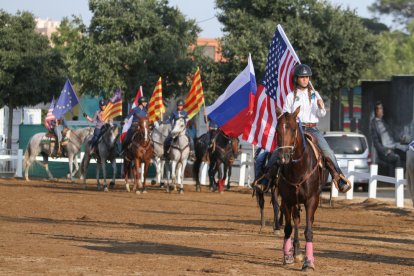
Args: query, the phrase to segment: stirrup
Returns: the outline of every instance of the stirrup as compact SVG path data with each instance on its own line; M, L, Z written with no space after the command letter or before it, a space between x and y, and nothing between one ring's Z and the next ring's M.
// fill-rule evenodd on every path
M333 179L332 181L336 187L340 192L345 193L351 189L352 187L352 186L349 180L342 174L337 174ZM342 180L345 182L341 187L340 182Z

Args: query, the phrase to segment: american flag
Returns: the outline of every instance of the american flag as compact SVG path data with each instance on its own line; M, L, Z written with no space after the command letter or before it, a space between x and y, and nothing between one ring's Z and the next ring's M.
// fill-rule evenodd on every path
M276 147L276 126L277 122L276 107L282 108L286 97L289 92L293 90L292 75L293 68L299 61L299 60L284 32L281 26L278 25L271 42L267 59L265 75L261 83L258 87L254 102L253 113L250 121L247 125L243 134L243 139L251 143L266 149L272 152Z
M132 124L133 119L132 115L128 120L127 123L124 124L120 138L121 143L122 143L124 138L125 138L128 131ZM142 87L141 85L139 89L138 89L134 100L129 111L130 113L137 105L138 107L138 102L139 98L143 96L143 92Z
M44 124L47 129L50 130L51 126L50 120L56 120L55 115L54 117L53 112L55 105L55 100L53 97L45 119Z

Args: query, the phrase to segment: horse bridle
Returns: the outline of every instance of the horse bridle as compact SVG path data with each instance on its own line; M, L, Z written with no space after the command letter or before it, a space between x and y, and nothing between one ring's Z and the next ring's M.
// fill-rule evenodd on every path
M287 149L291 149L291 150L290 154L293 159L294 152L295 153L298 134L298 130L299 126L298 126L295 131L295 133L294 142L292 146L278 146L276 149L276 151L286 148ZM282 124L283 128L283 132L282 135L284 135L285 127L286 127L286 123L284 123ZM301 159L293 160L292 158L292 161L297 161Z

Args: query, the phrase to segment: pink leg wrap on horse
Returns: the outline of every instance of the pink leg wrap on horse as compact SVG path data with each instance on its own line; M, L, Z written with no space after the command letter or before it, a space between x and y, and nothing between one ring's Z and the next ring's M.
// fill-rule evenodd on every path
M313 242L306 242L305 249L306 253L306 257L309 258L307 259L313 263L314 262L313 247Z
M289 239L284 239L283 249L284 253L284 255L289 255L290 253L290 251L292 247L292 243L291 238L287 238Z

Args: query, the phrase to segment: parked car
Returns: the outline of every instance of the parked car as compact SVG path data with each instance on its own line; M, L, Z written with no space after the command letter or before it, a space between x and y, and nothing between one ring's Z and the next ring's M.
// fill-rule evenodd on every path
M345 175L347 175L347 168L349 159L354 161L355 169L358 172L369 173L369 167L371 160L369 149L366 137L362 134L358 133L346 132L328 132L323 135L334 152L339 166ZM368 191L369 176L363 177L356 175L354 178L354 190L356 190L361 186L364 192ZM328 179L329 183L331 182L331 178Z

